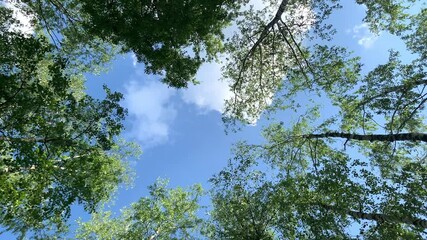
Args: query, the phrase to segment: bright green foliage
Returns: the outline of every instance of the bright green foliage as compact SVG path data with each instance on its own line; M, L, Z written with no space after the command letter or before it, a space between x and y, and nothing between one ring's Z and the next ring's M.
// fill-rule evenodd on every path
M394 34L398 34L405 30L408 27L406 22L408 17L410 17L409 11L413 5L420 1L414 0L375 0L377 1L369 0L356 0L356 3L365 5L367 9L365 18L364 20L370 23L371 30L377 33L383 30L387 30Z
M408 17L408 21L403 21L405 31L398 32L413 54L408 61L407 53L401 53L395 50L390 50L388 62L379 65L359 80L357 86L350 91L342 91L342 94L337 94L333 101L340 109L340 114L334 117L334 123L325 124L325 131L336 130L349 133L358 133L366 135L377 133L381 133L392 136L399 134L423 134L427 128L425 121L425 104L427 100L425 89L427 82L425 43L421 39L425 31L425 9L421 9ZM409 139L405 141L366 141L356 142L360 152L370 159L370 162L380 167L381 174L385 176L395 171L396 167L400 168L410 163L417 162L417 156L422 156L425 152L425 144ZM400 55L406 54L404 61Z
M120 132L125 111L118 105L121 95L107 91L107 100L98 101L82 94L81 71L93 70L91 63L98 67L109 60L117 46L124 52L133 51L149 73L164 74L164 81L173 87L185 87L193 78L200 64L215 57L216 53L225 50L229 59L224 68L224 78L229 79L235 97L227 103L225 120L253 123L264 110L293 110L296 115L305 112L297 121L270 125L264 132L265 144L239 144L236 148L234 161L214 178L212 219L203 233L213 239L421 239L426 238L427 219L427 186L425 105L427 101L426 42L426 6L416 9L411 6L413 0L355 1L366 6L366 21L374 32L386 31L401 37L411 55L390 49L389 60L366 73L358 57L353 56L344 48L320 41L332 40L334 29L323 22L338 7L337 0L267 1L268 6L263 10L245 9L236 22L238 31L223 48L221 29L237 16L238 7L247 1L208 0L188 1L130 1L48 0L44 1L25 1L27 11L36 17L37 35L29 37L7 31L12 19L2 7L0 53L1 75L0 124L1 164L0 187L1 223L6 229L24 234L28 230L45 229L51 225L61 228L71 203L78 201L93 211L125 177L126 170L119 157L114 139ZM95 213L91 222L82 224L78 237L91 239L190 238L201 222L195 213L201 189L185 190L167 190L163 183L152 186L151 197L142 199L115 218L108 212ZM321 116L322 108L303 109L295 97L302 93L331 104L326 116ZM42 31L47 34L55 46L47 43ZM352 228L360 228L358 233L349 233ZM311 45L308 40L318 39Z
M92 72L96 73L106 69L108 62L115 57L119 49L110 43L102 40L95 36L89 35L83 28L80 20L85 17L81 13L80 8L73 1L59 1L55 0L49 1L33 1L23 0L21 1L11 1L12 4L30 17L36 34L44 36L55 46L52 50L67 60L66 70L75 75L81 74L85 72Z
M197 215L199 208L198 202L203 190L200 185L195 185L188 189L179 188L173 189L167 189L167 181L162 180L158 180L155 184L149 187L151 196L142 198L134 203L128 208L123 209L121 215L113 218L111 212L100 212L92 215L91 221L84 223L80 222L77 237L79 239L183 239L196 239L201 227L202 221Z
M127 166L121 159L128 154L118 148L115 139L123 127L121 122L127 112L119 105L122 95L105 88L107 97L101 101L84 95L76 82L80 78L68 74L66 68L67 60L52 53L52 46L42 37L24 36L19 33L9 31L9 27L14 21L9 10L0 6L0 166L0 225L7 230L24 236L27 231L62 230L64 221L69 217L71 205L77 202L83 205L87 211L93 211L100 202L107 200L120 183L127 181Z
M253 168L257 165L257 159L255 155L249 154L251 147L244 144L241 144L236 147L236 153L234 161L239 162L240 165L230 162L227 168L222 171L210 181L213 183L212 197L213 209L211 213L211 218L205 235L210 239L272 239L275 233L271 231L270 224L273 224L276 205L271 202L269 195L273 189L271 184L266 182L267 177L265 173Z
M214 185L212 194L214 208L211 214L211 227L208 236L212 239L241 239L240 236L247 236L247 239L352 239L356 236L361 239L394 239L397 235L403 239L422 239L426 238L424 230L427 226L426 215L427 187L424 182L427 170L426 165L422 161L422 156L396 170L386 178L378 174L378 169L365 161L351 158L340 149L329 148L326 141L317 139L287 142L279 142L277 138L264 145L250 145L243 143L237 146L235 157L226 168L211 180ZM358 232L348 230L359 227L355 223L363 224Z
M408 47L412 52L421 55L421 62L425 65L425 60L427 57L427 51L425 47L425 40L427 33L427 11L425 7L417 14L410 17L411 22L409 25L409 30L405 32L403 39L405 40Z

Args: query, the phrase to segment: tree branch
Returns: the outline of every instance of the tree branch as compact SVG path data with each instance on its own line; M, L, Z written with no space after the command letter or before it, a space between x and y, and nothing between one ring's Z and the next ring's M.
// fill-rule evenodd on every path
M18 142L18 141L22 142L35 143L44 143L64 140L60 138L39 138L33 137L35 138L27 137L29 138L23 137L12 137L0 136L0 141Z
M247 53L244 58L243 57L242 63L237 81L233 85L233 89L234 91L237 87L237 86L241 84L242 74L244 70L246 63L247 60L254 52L259 46L262 42L267 36L273 27L275 25L280 21L281 17L284 12L289 1L287 0L282 0L282 1L273 19L265 26L258 39Z
M408 91L408 90L417 86L423 85L427 85L427 79L419 79L419 80L409 83L407 83L400 85L386 88L381 92L373 96L363 100L362 102L358 103L356 107L354 108L356 109L364 105L377 98L388 94L393 92L404 91Z
M427 133L410 133L388 134L369 134L365 135L359 134L354 134L339 132L326 132L328 133L314 134L309 134L297 136L299 137L307 139L330 138L343 138L349 140L372 141L370 142L377 141L386 141L390 142L401 141L418 141L427 142Z

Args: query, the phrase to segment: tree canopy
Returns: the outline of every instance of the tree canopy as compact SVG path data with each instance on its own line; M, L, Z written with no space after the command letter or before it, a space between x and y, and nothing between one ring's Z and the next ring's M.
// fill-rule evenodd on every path
M62 229L64 220L69 217L71 205L76 202L82 203L87 211L93 211L100 202L107 200L120 183L127 181L127 171L126 163L122 161L126 148L118 149L117 137L123 127L122 122L127 112L118 104L123 95L105 89L107 96L104 100L97 100L83 93L81 76L69 74L66 70L67 60L51 51L54 47L44 37L28 36L10 30L10 25L14 23L10 10L0 6L0 107L1 111L0 118L0 180L0 204L1 208L0 223L8 230L23 235L28 231L44 230L50 227Z
M230 75L244 96L254 96L243 101L238 97L229 102L229 111L237 113L237 117L246 123L266 108L272 112L287 111L294 115L294 121L273 123L264 130L265 144L253 144L245 142L237 144L234 157L226 168L211 180L214 184L211 234L216 238L227 238L238 239L240 235L255 239L426 239L426 144L425 105L426 100L425 43L419 36L424 36L426 7L414 10L410 5L415 1L357 1L367 7L366 21L373 31L387 31L401 38L406 45L406 51L390 50L388 61L369 71L364 71L360 59L351 55L347 50L329 43L308 45L283 38L283 42L293 42L286 50L297 62L288 62L286 67L273 68L268 65L277 61L274 55L268 52L274 50L267 36L279 41L275 34L280 34L280 27L275 19L259 24L259 29L272 29L259 32L255 40L250 40L257 28L252 24L247 35L242 31L243 38L254 45L239 45L246 49L234 61L240 63L227 70L237 75ZM295 100L301 91L313 95L312 104L301 104ZM316 102L319 98L325 102L328 109L326 113ZM276 82L268 73L278 69ZM267 99L271 102L256 103Z
M427 7L417 0L355 1L365 6L366 15L363 21L375 33L385 32L401 39L406 49L390 49L387 61L367 70L360 57L333 41L335 30L328 17L341 7L338 0L301 0L264 1L264 7L260 9L248 6L246 0L149 1L99 0L22 0L14 4L32 18L33 34L26 35L12 29L19 23L8 8L0 6L0 226L23 237L29 234L47 236L53 232L64 232L72 203L80 203L93 214L91 221L81 224L76 236L82 239L183 239L203 237L215 239L425 239L427 224L426 106L427 66L426 61ZM150 197L142 198L117 216L100 208L119 185L129 180L129 170L125 158L135 151L118 142L126 112L120 104L123 95L105 88L106 99L97 100L84 93L84 73L98 71L118 53L132 52L145 66L146 72L160 75L164 83L177 88L187 87L190 82L196 83L195 74L203 62L215 60L220 52L225 55L223 78L229 82L234 97L226 102L224 122L232 125L254 123L266 112L274 119L263 131L264 143L242 141L234 146L233 157L225 168L211 179L212 212L204 219L196 214L202 189L197 185L189 189L167 189L165 182L159 181L150 188ZM229 39L224 38L223 29L233 23L237 29ZM293 115L295 120L281 119L280 114ZM304 92L308 103L302 103L299 97Z
M25 0L27 11L35 16L40 26L48 32L53 40L63 53L70 55L81 63L81 57L89 61L84 61L85 66L95 63L102 64L112 58L108 51L114 46L122 52L132 51L140 62L144 63L146 72L164 76L162 81L171 86L179 88L187 86L188 82L195 82L195 74L202 63L215 58L217 53L222 51L223 29L235 18L240 7L247 0L206 0L190 1L186 0L176 1L113 1L69 0L61 1L55 0L39 1ZM59 38L56 34L60 34Z
M391 239L399 238L406 239L425 239L426 217L426 185L424 184L426 169L423 156L414 156L411 161L393 169L387 176L380 174L380 169L365 159L354 157L342 150L342 146L334 149L323 139L306 139L300 136L296 136L299 140L291 140L284 142L282 136L269 140L268 144L255 146L243 142L236 146L235 158L230 161L229 166L212 179L214 185L212 196L213 206L211 225L211 238L218 239L226 238L235 239L245 236L250 239Z

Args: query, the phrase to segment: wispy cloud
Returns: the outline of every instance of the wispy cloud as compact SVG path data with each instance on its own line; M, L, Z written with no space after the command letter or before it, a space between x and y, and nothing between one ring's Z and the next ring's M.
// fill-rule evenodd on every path
M157 81L147 80L137 82L133 80L125 86L125 98L124 105L128 108L131 124L131 135L137 139L144 148L150 147L164 143L169 139L170 127L176 117L177 112L171 100L175 93L173 89L168 88L166 85Z
M133 66L136 67L138 63L138 61L136 55L133 53L131 53L131 57Z
M225 81L220 81L221 75L221 65L217 63L211 63L207 64L204 64L199 70L195 78L201 83L197 85L190 85L188 89L184 89L181 94L183 101L189 104L193 104L203 111L209 111L211 110L223 113L225 100L231 98L233 95L228 85Z
M175 102L180 100L198 109L202 114L211 111L223 112L224 104L225 100L232 96L228 84L219 80L221 75L220 64L213 63L203 65L197 74L197 78L201 83L197 85L191 85L186 89L182 89L177 97L174 97L178 91L164 84L150 76L145 75L138 66L135 70L135 75L130 82L125 84L124 101L124 106L128 109L130 125L131 125L129 134L141 144L143 148L147 148L166 143L170 138L171 126L174 122L178 114Z
M372 47L378 38L378 35L374 34L375 33L370 32L369 27L367 23L362 23L362 24L354 26L353 29L348 31L349 32L353 34L353 38L356 39L357 39L357 43L365 48L369 48Z

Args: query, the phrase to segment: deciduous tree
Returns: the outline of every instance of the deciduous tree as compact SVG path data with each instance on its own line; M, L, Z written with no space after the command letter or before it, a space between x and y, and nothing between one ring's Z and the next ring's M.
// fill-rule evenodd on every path
M8 9L0 6L0 163L0 225L7 230L15 233L22 237L29 231L41 231L51 228L61 230L70 213L70 206L75 203L81 203L89 213L94 211L99 203L109 199L111 194L119 184L127 181L128 171L125 162L121 160L128 154L126 148L119 149L116 139L123 127L122 122L126 112L119 104L122 96L105 88L107 97L103 100L98 100L86 95L82 91L79 76L70 75L66 69L67 60L55 54L52 50L53 46L43 37L25 36L18 32L11 31L10 26L15 21Z
M214 186L212 193L213 207L210 231L207 235L212 239L237 239L241 236L245 236L249 239L391 239L397 238L410 239L424 239L427 226L425 203L427 199L425 182L426 178L426 168L423 157L418 156L386 177L380 174L378 169L364 159L352 158L340 149L334 149L328 146L327 142L317 140L313 142L308 141L304 143L279 145L250 145L243 143L237 146L234 158L227 167L212 179Z
M286 30L287 22L283 20L294 2L282 1L276 12L269 20L250 25L251 17L237 38L247 43L236 41L236 46L231 49L232 61L238 64L227 66L225 74L231 79L238 94L228 104L229 115L248 123L266 109L277 111L285 110L294 115L294 121L283 120L266 128L264 132L265 144L242 143L237 146L234 161L214 178L212 237L219 238L226 236L237 240L239 235L265 239L351 239L357 236L364 239L388 239L392 238L415 239L425 239L427 186L426 181L425 109L426 65L425 43L421 39L425 34L426 6L417 9L411 8L412 1L357 1L366 5L367 16L365 20L373 31L386 31L401 38L407 49L390 49L389 60L370 71L365 70L359 58L353 56L345 49L330 43L323 45L307 43L316 32L316 28L306 33L305 45L298 34L288 31L286 37L279 39L281 28ZM304 110L295 97L304 91L316 101L321 100L328 107L326 111L316 104L312 104ZM295 1L304 6L309 6L315 1ZM262 19L259 14L252 15L255 20ZM315 9L312 4L308 9Z
M161 179L149 187L150 192L150 196L142 198L127 208L123 209L121 215L113 217L111 212L106 212L102 211L92 215L92 219L88 222L80 222L77 237L79 239L193 239L200 235L200 230L202 226L202 220L197 214L200 207L198 204L199 199L202 193L202 189L200 185L195 185L188 189L179 188L171 189L167 189L167 181Z

